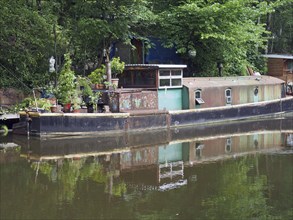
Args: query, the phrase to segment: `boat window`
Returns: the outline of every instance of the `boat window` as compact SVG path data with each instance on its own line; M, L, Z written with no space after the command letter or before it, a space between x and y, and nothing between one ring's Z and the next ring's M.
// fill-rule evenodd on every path
M129 70L125 71L119 81L120 86L124 87L125 88L155 88L156 86L156 72L153 70Z
M182 70L178 69L174 70L167 70L163 69L165 70L159 70L159 88L181 88L182 86L182 76L183 78Z
M256 88L255 86L254 91L254 95L257 96L259 91L257 86Z
M202 151L204 147L204 144L200 143L195 143L195 158L197 159L201 159L202 155Z
M195 91L195 105L200 105L205 103L201 96L202 91L199 89Z
M232 148L232 141L231 137L230 137L226 139L225 152L227 152L227 153L231 152Z
M232 92L231 88L229 88L225 90L225 92L226 104L231 104L232 102Z

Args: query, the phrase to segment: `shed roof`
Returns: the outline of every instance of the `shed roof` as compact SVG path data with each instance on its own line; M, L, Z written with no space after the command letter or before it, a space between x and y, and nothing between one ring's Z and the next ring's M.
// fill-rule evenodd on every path
M250 86L271 85L281 84L286 83L282 80L274 77L261 75L263 76L248 76L226 77L201 77L183 78L183 85L189 88L193 88L222 87L246 86L250 85Z
M126 64L125 66L126 70L129 69L182 69L187 68L187 65L181 64Z
M289 55L277 54L266 54L262 56L268 58L284 59L292 59L293 61L293 55L287 54Z

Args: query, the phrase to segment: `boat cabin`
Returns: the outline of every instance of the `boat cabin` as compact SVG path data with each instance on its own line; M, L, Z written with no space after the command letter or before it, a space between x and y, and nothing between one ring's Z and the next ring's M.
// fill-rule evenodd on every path
M187 65L159 64L127 64L124 72L119 79L119 89L115 90L116 95L112 106L116 106L116 110L112 108L112 112L129 112L135 110L177 110L203 108L218 107L267 101L279 99L285 97L285 88L283 80L269 76L248 76L226 77L201 77L183 78L183 72Z
M185 65L163 64L126 64L125 69L123 75L119 81L119 85L124 88L146 88L150 89L152 88L156 89L175 88L182 88L183 69L188 67Z
M265 101L276 100L285 97L285 92L284 81L274 77L268 76L240 76L238 77L206 77L184 78L183 81L183 93L182 99L183 105L183 109L205 108L227 106Z
M161 64L128 64L119 79L119 88L121 89L116 90L116 97L115 106L118 106L114 112L124 112L136 110L173 110L182 109L182 98L183 76L183 72L187 65Z

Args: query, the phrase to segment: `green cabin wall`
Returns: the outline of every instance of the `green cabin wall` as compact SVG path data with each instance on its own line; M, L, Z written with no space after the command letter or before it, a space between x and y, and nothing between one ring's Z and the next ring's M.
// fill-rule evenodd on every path
M168 89L159 89L158 92L158 106L159 110L182 110L182 88L174 89L166 88Z
M189 93L188 88L184 87L182 89L182 109L189 109Z

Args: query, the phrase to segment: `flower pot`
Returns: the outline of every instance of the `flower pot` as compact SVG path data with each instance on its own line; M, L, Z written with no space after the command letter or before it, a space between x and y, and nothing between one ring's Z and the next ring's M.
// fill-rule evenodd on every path
M113 78L112 77L111 82L116 89L118 87L119 79L120 78Z
M95 89L104 89L105 87L105 85L103 84L95 84Z
M71 112L76 113L80 113L80 109L75 109Z
M88 104L86 105L87 107L87 113L93 113L94 111L94 109L93 104Z
M58 112L57 111L57 106L51 106L50 109L52 113Z
M72 103L66 103L68 104L64 104L63 107L63 112L65 113L69 113L70 112L71 104Z

